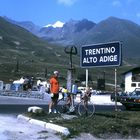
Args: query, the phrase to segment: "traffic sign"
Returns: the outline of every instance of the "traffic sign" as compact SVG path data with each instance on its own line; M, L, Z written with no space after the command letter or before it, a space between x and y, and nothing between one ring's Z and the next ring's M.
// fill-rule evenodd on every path
M97 44L86 45L81 47L81 51L80 62L81 67L85 68L92 67L97 67L114 66L120 66L122 61L122 60L121 43L119 42L111 42L107 43Z

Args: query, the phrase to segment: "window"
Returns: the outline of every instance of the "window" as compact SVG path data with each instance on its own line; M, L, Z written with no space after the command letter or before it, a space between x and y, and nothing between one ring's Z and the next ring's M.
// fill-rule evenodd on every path
M131 86L132 87L136 87L136 83L132 83Z
M140 75L138 74L136 74L132 76L132 81L135 82L140 82Z

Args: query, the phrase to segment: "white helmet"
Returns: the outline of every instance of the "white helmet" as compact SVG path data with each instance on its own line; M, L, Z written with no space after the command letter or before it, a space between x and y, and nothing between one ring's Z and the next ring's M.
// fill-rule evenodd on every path
M59 74L59 72L58 71L54 71L54 74Z

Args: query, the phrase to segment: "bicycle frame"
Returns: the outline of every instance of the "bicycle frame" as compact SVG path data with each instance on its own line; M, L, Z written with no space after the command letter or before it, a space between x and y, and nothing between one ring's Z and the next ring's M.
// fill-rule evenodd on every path
M90 101L90 97L88 97L88 100L84 100L84 98L79 98L81 99L79 103L77 104L75 104L74 99L74 95L78 95L76 94L70 94L70 95L72 99L71 103L69 106L67 103L67 99L63 98L59 99L58 103L62 102L64 102L60 104L62 110L63 109L67 108L68 109L67 112L64 113L71 113L76 112L74 113L79 112L77 113L81 116L83 116L83 113L85 113L86 117L90 117L94 114L95 110L95 107L93 103L91 102ZM62 113L61 110L60 113Z

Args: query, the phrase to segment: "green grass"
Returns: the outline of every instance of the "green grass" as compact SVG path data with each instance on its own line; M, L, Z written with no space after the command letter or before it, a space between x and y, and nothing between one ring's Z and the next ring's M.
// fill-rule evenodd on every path
M46 113L38 115L39 114L33 114L29 113L25 114L33 118L45 121L46 122L50 122L50 120L55 124L57 124L68 128L70 132L70 135L62 138L66 139L75 137L81 133L90 133L95 136L99 138L103 138L107 139L109 137L114 135L118 135L122 137L123 138L139 138L140 136L140 115L139 111L123 111L121 112L96 112L94 116L91 118L83 118L78 116L78 118L74 118L70 120L63 119L60 114L51 114L51 115Z

